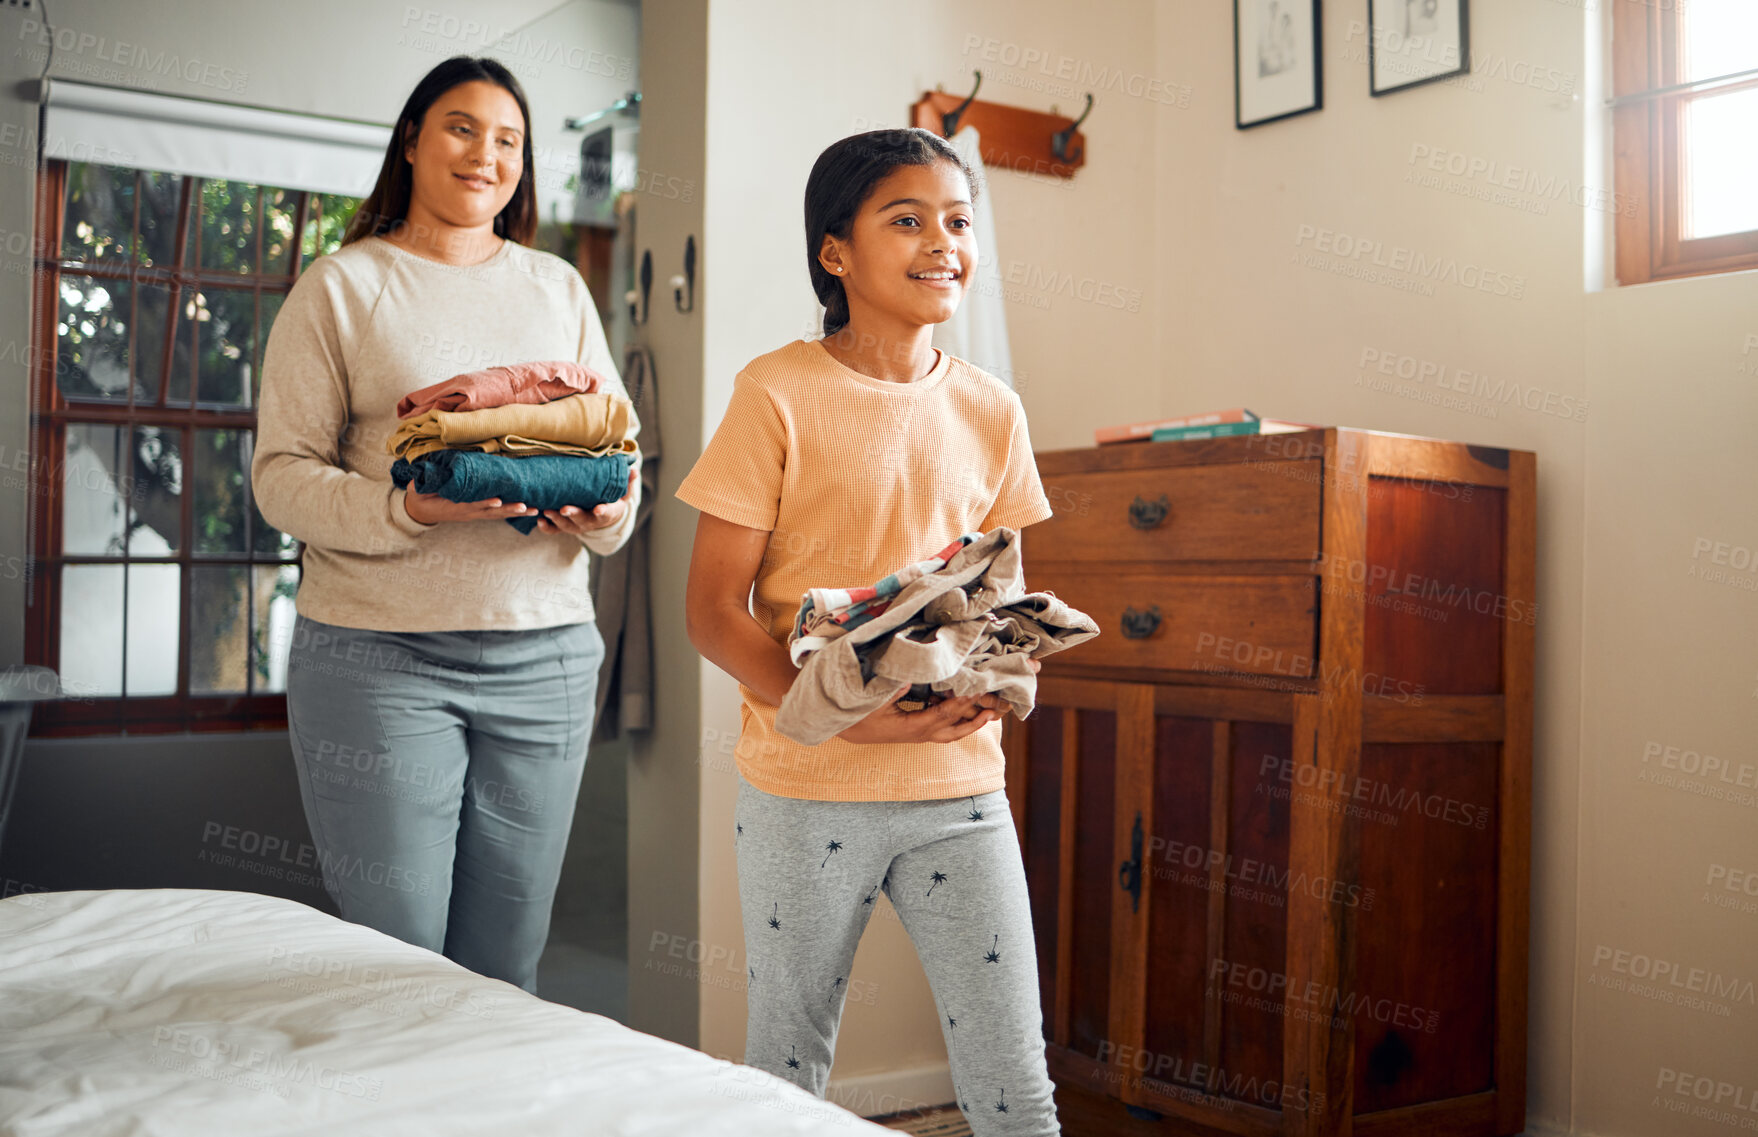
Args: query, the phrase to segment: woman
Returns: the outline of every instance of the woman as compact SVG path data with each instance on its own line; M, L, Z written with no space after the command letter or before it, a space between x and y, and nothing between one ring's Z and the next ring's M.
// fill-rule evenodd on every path
M587 589L588 551L611 554L627 540L640 501L636 470L623 500L589 509L537 510L497 499L460 503L392 485L386 448L402 396L458 373L525 361L570 360L599 372L608 390L622 390L598 316L580 274L561 258L530 249L537 222L527 101L517 80L494 60L455 56L422 78L398 118L376 187L351 220L341 248L307 266L283 303L266 346L252 481L263 518L306 544L287 681L289 729L306 812L328 890L344 917L442 953L473 970L533 990L591 731L597 670L605 653ZM536 529L523 535L504 518L534 517Z

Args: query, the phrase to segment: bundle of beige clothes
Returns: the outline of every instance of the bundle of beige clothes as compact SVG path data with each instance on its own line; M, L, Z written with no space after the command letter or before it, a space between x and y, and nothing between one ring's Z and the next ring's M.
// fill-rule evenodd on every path
M1035 706L1036 675L1027 664L1098 636L1098 624L1048 592L1025 593L1016 529L999 527L971 541L945 561L944 567L907 582L879 614L838 635L832 622L812 620L813 634L828 641L803 655L801 672L777 709L776 731L803 745L818 745L858 722L896 696L901 685L951 698L997 693L1022 720ZM805 621L797 618L790 648Z
M507 454L511 457L538 455L567 455L594 457L639 451L634 436L640 427L630 400L613 391L573 393L542 404L515 403L475 410L428 410L403 420L387 441L387 450L395 457L411 461L444 448Z

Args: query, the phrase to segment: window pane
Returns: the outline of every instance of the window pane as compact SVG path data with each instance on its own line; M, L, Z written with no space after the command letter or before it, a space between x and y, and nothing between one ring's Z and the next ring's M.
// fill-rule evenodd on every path
M197 553L242 554L246 551L246 483L248 479L248 467L242 442L245 432L235 429L200 429L195 432L193 552Z
M124 568L110 565L66 565L62 569L59 673L65 686L83 694L102 697L122 695L121 678Z
M130 522L127 553L134 558L174 555L180 547L183 468L180 431L175 428L136 425L131 460L132 493L129 498Z
M260 296L259 323L254 341L255 358L251 373L252 380L251 406L259 406L262 359L271 328L285 298L285 293L264 291Z
M1758 229L1758 127L1758 87L1730 94L1693 99L1684 107L1684 133L1682 170L1684 209L1680 225L1687 240Z
M1677 5L1683 25L1682 81L1688 82L1758 68L1758 5L1751 0L1689 0L1688 4L1681 1Z
M146 392L141 401L157 404L165 342L171 319L169 311L170 288L158 284L140 283L138 289L138 324L136 338L136 381ZM184 335L176 341L170 365L173 377L166 397L171 405L188 404L191 371L190 326L187 322L177 321ZM186 288L179 296L189 295Z
M263 192L263 249L261 271L266 274L285 274L291 272L291 254L299 195L297 191L264 187Z
M298 555L298 542L291 536L273 527L263 518L252 496L250 502L252 533L252 554L258 558L284 560L294 560ZM244 452L240 459L241 467L248 473L252 459L255 434L249 434L243 441ZM249 494L251 487L248 475L245 481L245 490Z
M180 568L170 565L127 565L128 615L126 694L130 696L168 695L176 693L179 649Z
M287 663L295 614L295 598L299 572L297 565L257 566L253 568L254 578L256 625L253 648L254 672L253 681L255 693L283 693L286 688Z
M247 690L246 666L252 648L245 588L250 571L249 566L219 566L192 568L190 671L190 693L241 693Z
M183 179L180 175L151 171L140 171L141 231L137 255L142 265L167 267L175 263L178 213L182 197Z
M334 252L339 248L348 223L362 199L338 195L314 194L313 199L313 211L307 222L302 249L302 265L307 264L317 256Z
M195 318L199 339L199 403L235 407L248 406L251 398L254 349L252 341L255 321L255 291L218 288L210 286L194 294L197 307Z
M241 273L255 272L258 187L245 183L206 178L201 184L201 267Z
M250 499L252 543L252 552L255 557L283 560L294 560L298 554L298 544L295 539L270 525L263 517L251 495ZM248 433L242 441L243 452L239 461L247 475L253 459L254 433ZM252 490L248 475L244 481L247 494Z
M76 555L121 555L124 550L125 501L128 451L124 444L125 428L100 424L71 423L67 426L63 481L62 522L64 552Z
M130 169L70 161L67 168L67 191L60 256L64 259L110 264L127 264L132 229L136 173Z
M59 285L57 384L63 396L71 400L126 401L129 378L130 342L129 334L131 285L127 281L101 280L81 274L62 274ZM137 382L137 400L141 390Z

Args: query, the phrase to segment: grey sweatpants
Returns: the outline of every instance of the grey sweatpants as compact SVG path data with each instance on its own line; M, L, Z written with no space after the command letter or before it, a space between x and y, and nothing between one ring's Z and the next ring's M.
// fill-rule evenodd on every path
M968 798L917 801L835 802L787 798L763 792L740 778L735 827L742 915L748 960L746 1063L824 1095L855 951L881 891L887 895L911 938L933 991L958 1101L975 1135L1059 1135L1045 1058L1035 948L1018 841L1004 790Z
M603 639L594 622L518 631L383 632L330 625L299 614L295 621L287 678L288 727L303 803L326 888L344 918L443 954L473 971L534 991L588 749L598 668L604 657Z

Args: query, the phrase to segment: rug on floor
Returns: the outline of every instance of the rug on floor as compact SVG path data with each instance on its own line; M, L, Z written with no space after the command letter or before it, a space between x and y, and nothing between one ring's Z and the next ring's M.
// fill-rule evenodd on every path
M881 1125L919 1137L971 1137L971 1128L960 1110L954 1105L923 1111L913 1111L870 1119Z

